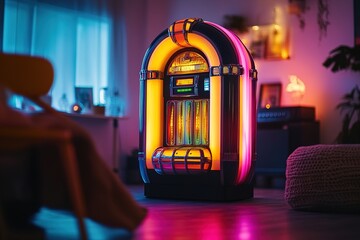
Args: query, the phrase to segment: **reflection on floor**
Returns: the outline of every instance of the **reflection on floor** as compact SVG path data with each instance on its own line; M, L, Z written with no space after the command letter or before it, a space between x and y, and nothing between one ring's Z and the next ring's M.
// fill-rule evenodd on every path
M63 211L56 211L43 208L36 216L33 222L37 225L42 227L45 229L45 233L46 239L53 240L75 240L80 239L76 219L73 214ZM93 240L99 240L122 239L132 239L133 234L123 229L118 229L108 228L93 221L86 219L87 232L90 237L89 238Z
M109 229L87 220L87 227L91 239L105 240L110 239L159 240L164 239L168 240L177 239L192 240L207 239L205 240L252 239L360 239L360 215L306 212L293 211L283 200L283 189L255 189L254 198L249 200L232 202L205 202L152 199L144 198L142 186L128 186L136 200L149 209L149 215L139 228L133 234L121 229ZM45 209L36 216L35 223L46 228L47 239L78 239L76 223L72 216L63 212L55 212Z

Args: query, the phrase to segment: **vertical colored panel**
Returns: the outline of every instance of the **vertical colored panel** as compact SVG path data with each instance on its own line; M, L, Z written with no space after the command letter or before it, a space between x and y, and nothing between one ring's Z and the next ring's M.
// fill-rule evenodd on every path
M211 86L210 90L209 115L209 136L208 138L209 146L213 156L213 160L212 169L216 170L220 170L220 158L221 160L220 153L222 152L221 145L221 87L221 80L222 80L220 76L214 76L210 78L210 86Z
M184 102L182 101L177 101L177 124L176 141L176 145L180 145L184 144L184 131L185 119L184 114L185 116Z
M201 101L197 100L195 101L194 102L194 145L201 145L202 141L201 142L202 138L201 131L202 126L201 122L202 118L201 111Z
M152 168L151 158L153 152L157 147L162 145L163 140L163 103L162 99L163 89L163 81L159 79L153 79L147 81L147 86L146 95L147 93L146 110L147 111L146 118L147 131L146 138L146 159L151 159L146 161L147 168ZM148 150L151 149L151 151Z
M193 111L192 100L186 100L185 102L185 106L184 110L185 114L185 123L184 140L184 144L188 145L192 144L193 130Z
M169 101L167 104L167 120L166 124L167 128L167 145L171 146L175 145L175 130L176 132L175 126L176 128L175 121L175 104L173 101Z
M202 100L201 105L201 124L202 122L201 129L201 144L206 145L209 143L209 101L207 100Z

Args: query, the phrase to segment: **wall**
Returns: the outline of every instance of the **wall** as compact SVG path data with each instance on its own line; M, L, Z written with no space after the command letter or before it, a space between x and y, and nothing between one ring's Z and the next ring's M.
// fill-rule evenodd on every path
M360 79L360 75L349 72L334 73L323 67L322 63L328 55L329 51L341 44L353 45L354 32L353 15L353 0L328 0L330 14L327 35L320 40L317 25L317 1L307 0L309 8L304 14L306 25L304 29L300 29L297 17L285 14L289 24L291 45L291 59L281 61L255 60L259 75L259 84L268 82L281 81L283 85L282 105L295 105L290 96L284 92L290 74L295 74L305 82L307 89L306 93L302 100L302 104L315 106L317 119L321 121L321 143L332 143L341 127L341 117L335 107L339 102L342 95L353 87ZM235 0L150 0L133 0L124 2L124 10L126 18L127 54L127 71L129 91L128 99L129 103L128 112L128 118L121 122L122 151L127 153L138 146L138 113L139 75L142 59L148 46L155 37L177 19L192 17L200 17L206 20L221 24L223 23L223 16L227 14L237 14L247 16L252 23L264 23L273 17L273 6L278 6L282 9L286 9L287 0L255 0L251 1Z

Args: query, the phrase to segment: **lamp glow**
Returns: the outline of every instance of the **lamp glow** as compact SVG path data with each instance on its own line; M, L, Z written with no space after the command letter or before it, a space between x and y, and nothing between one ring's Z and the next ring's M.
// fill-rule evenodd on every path
M286 88L286 91L290 93L292 97L296 102L300 102L305 93L306 89L304 82L299 78L295 75L290 75L289 78L289 82Z

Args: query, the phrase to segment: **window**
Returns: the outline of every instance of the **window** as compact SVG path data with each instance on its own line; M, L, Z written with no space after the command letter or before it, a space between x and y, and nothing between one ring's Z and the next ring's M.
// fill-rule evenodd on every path
M97 14L96 11L86 11L80 10L70 7L56 5L59 1L46 1L5 0L4 20L3 51L9 53L27 54L45 57L52 62L55 72L54 83L50 93L52 100L52 106L60 110L68 111L71 109L61 109L60 100L65 93L70 104L75 103L75 87L93 87L93 102L96 105L104 101L102 94L104 89L108 87L110 79L109 80L110 54L112 29L112 21L110 17L101 13ZM51 5L47 2L55 2Z

